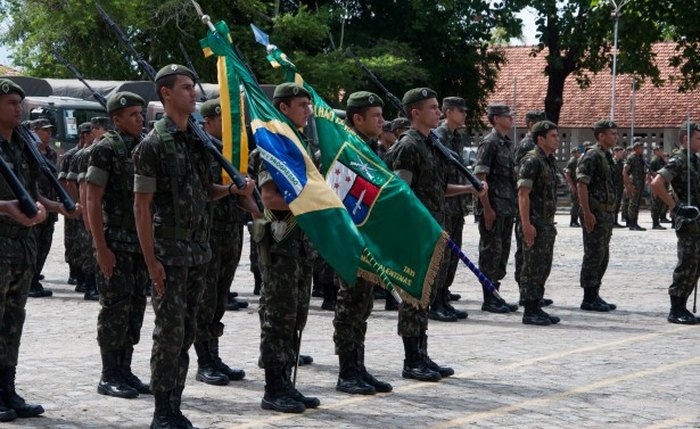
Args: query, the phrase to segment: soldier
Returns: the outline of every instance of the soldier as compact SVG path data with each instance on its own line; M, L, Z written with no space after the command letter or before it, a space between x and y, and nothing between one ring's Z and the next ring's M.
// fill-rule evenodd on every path
M198 360L197 380L211 385L226 385L231 380L242 380L246 373L241 369L232 369L222 361L219 355L219 337L223 336L224 326L222 322L228 301L229 290L239 263L243 244L243 225L245 221L245 212L240 206L239 198L232 195L211 203L212 219L209 241L212 252L212 257L208 265L206 283L197 313L197 328L194 345ZM212 99L203 103L200 108L200 113L204 119L204 129L218 145L222 140L222 123L220 99ZM211 166L213 182L219 184L223 183L221 166L215 162Z
M580 154L579 149L575 147L571 149L571 156L567 163L564 171L570 194L571 201L570 220L570 227L581 227L581 226L578 220L579 210L579 206L576 188L576 168Z
M665 230L666 228L661 225L662 220L666 220L663 214L665 210L666 206L658 195L652 193L652 201L651 214L653 226L652 229ZM649 166L649 172L652 179L657 175L658 171L666 165L666 161L665 156L661 148L657 145L653 143L652 148L654 155L650 161Z
M624 181L623 179L624 173L620 173L620 185L618 185L622 188L621 207L620 205L621 213L621 218L624 223L626 228L628 223L629 201L630 201L629 196L624 186ZM622 169L626 165L626 161L633 150L629 147L625 147L623 153L621 162L622 164Z
M645 231L646 229L641 227L638 223L638 216L645 184L646 170L645 163L643 157L643 143L637 139L632 146L633 151L627 159L623 171L623 179L626 192L629 199L629 205L627 215L627 225L630 230L635 231Z
M96 278L101 308L97 319L97 338L102 360L102 373L97 390L100 394L124 398L134 398L141 394L150 394L149 387L131 372L131 364L134 347L139 342L146 304L145 290L148 282L148 274L138 241L133 213L133 164L131 156L142 132L143 118L141 113L146 101L132 92L116 92L107 101L107 111L116 129L105 133L91 148L85 182L89 223L99 269Z
M615 146L613 149L613 163L614 161L613 177L615 192L615 204L613 216L614 223L613 224L613 228L622 228L625 227L618 222L617 217L621 209L624 192L623 172L624 166L624 160L625 150L620 146ZM626 219L626 207L623 211L623 218Z
M478 148L474 172L481 180L489 183L489 193L479 198L476 214L479 224L480 239L479 246L479 266L484 275L490 279L499 290L501 281L505 276L507 263L510 251L512 233L517 209L516 196L516 187L513 145L507 134L512 127L512 114L508 106L496 104L488 106L488 120L494 128L482 140ZM497 313L505 313L517 311L518 305L509 304L493 295L486 287L482 285L484 300L481 310Z
M405 93L402 100L406 116L411 119L411 128L405 132L387 154L387 165L403 180L410 185L416 196L425 206L438 223L444 227L445 197L459 195L474 191L472 186L448 184L440 155L428 138L429 130L438 126L441 114L436 93L428 88L414 88ZM429 358L427 338L428 318L428 309L414 307L404 302L399 307L398 333L402 338L405 351L405 356L402 377L424 381L436 381L454 374L453 368L438 365ZM446 264L443 257L431 291L431 305L444 283L446 274ZM486 185L482 194L486 192Z
M303 396L291 383L291 371L298 356L299 340L307 319L312 277L314 251L306 236L296 224L295 219L273 180L270 172L255 151L255 166L253 173L257 179L265 209L264 219L257 220L253 227L252 239L258 243L258 255L262 278L262 284L259 308L261 326L260 363L265 372L265 391L260 405L264 409L288 413L302 413L308 408L316 408L321 404L317 398ZM293 83L284 83L277 86L273 95L273 105L298 129L305 127L311 111L310 94L302 87Z
M584 254L581 270L580 283L584 293L581 310L607 312L617 308L614 304L605 302L599 295L602 279L607 268L609 257L609 245L612 234L613 214L615 207L615 193L613 177L614 164L609 150L617 143L618 137L617 125L612 120L602 120L594 123L593 130L597 143L584 153L577 165L577 189L581 211Z
M207 265L212 256L208 238L209 228L208 201L222 198L233 193L250 196L255 184L250 180L242 191L232 185L224 186L211 183L210 176L211 159L203 144L188 126L188 119L196 107L196 94L193 73L183 65L171 64L160 69L155 78L156 92L164 105L165 115L135 150L133 156L135 172L134 183L135 200L134 209L137 233L152 285L152 301L155 317L151 363L151 386L155 399L155 409L151 428L191 427L191 422L181 413L180 406L189 364L188 351L194 340L197 310L206 281Z
M24 97L24 90L12 81L0 78L0 155L9 164L23 186L35 200L38 212L32 219L22 213L11 189L4 179L0 179L0 272L0 314L4 315L0 319L0 421L10 421L16 418L34 417L44 413L42 405L28 404L16 391L15 382L21 336L25 318L25 308L27 296L35 269L37 253L37 237L33 230L36 225L46 220L47 211L60 213L67 217L64 207L58 202L49 200L39 193L36 179L40 176L38 165L26 146L32 142L24 141L15 129L21 124L21 104ZM79 203L76 207L76 214L80 212Z
M445 146L461 155L468 142L461 130L465 129L466 113L466 101L460 97L444 97L442 104L442 110L445 117L445 122L435 130L440 137ZM469 314L465 311L456 309L450 303L452 295L449 289L454 280L459 261L459 257L453 252L446 252L446 276L444 286L436 297L428 317L434 320L443 320L447 314L448 318L466 319ZM469 200L467 194L446 199L445 208L445 227L449 235L456 244L461 247L464 222L464 218L469 212ZM464 185L468 183L465 177L451 163L445 162L447 182Z
M336 390L352 394L374 394L378 392L389 392L393 389L390 384L379 380L369 373L364 365L365 357L365 338L368 320L373 307L373 294L374 284L362 278L358 277L354 286L348 286L345 281L338 279L340 285L333 323L335 329L334 334L335 351L339 358L340 367ZM365 91L360 91L351 94L348 98L346 110L347 114L346 123L371 148L376 151L376 139L382 134L384 101L376 94Z
M560 143L557 127L554 123L545 120L536 123L532 129L532 136L536 143L536 148L526 154L522 159L519 170L518 195L520 221L515 231L523 243L523 262L519 285L520 289L520 301L524 304L523 324L528 324L544 326L557 323L561 320L544 312L541 308L546 282L551 269L556 231L554 220L557 204L556 164L552 155L557 149Z
M52 296L52 291L44 288L40 281L40 276L51 247L55 224L58 219L56 213L49 213L46 221L38 225L35 229L37 237L38 250L36 272L34 275L28 296L31 297L48 297ZM49 120L45 118L41 118L31 122L31 127L39 139L39 151L52 166L56 167L58 159L57 152L51 146L52 134L53 126ZM47 179L43 175L38 178L39 193L52 200L57 200L57 194Z
M672 283L669 288L671 307L667 320L672 323L695 325L700 321L686 308L688 299L694 288L697 288L700 277L700 220L697 216L697 211L700 207L700 161L697 155L700 150L700 124L695 123L681 125L680 134L680 149L675 152L667 164L658 173L651 183L652 190L669 207L676 224L678 262L674 270ZM672 186L677 202L668 192L668 183Z
M392 120L392 129L394 134L397 139L400 139L401 135L405 132L411 128L411 121L406 118L400 117Z
M514 157L516 169L518 168L525 155L535 148L536 142L533 137L533 128L534 124L540 121L546 120L546 113L541 111L530 111L525 114L527 132L525 137L516 145L514 152Z
M393 125L392 121L385 121L382 126L382 132L378 140L378 144L377 155L383 160L385 159L385 155L388 150L396 143L397 139L393 132Z

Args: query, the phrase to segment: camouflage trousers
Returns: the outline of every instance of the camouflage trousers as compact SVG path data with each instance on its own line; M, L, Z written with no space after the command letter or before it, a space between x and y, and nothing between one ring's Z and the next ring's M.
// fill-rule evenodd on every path
M571 195L570 193L571 207L570 212L571 220L572 222L578 220L579 211L580 209L580 205L578 200L578 196L576 193L572 193Z
M313 272L313 282L314 288L321 287L327 284L334 283L336 280L336 276L335 272L331 266L321 257L317 255L314 259Z
M644 185L634 184L635 190L632 195L628 197L629 202L628 205L627 218L628 222L634 223L638 223L638 217L642 199L642 194L644 189Z
M92 237L90 232L86 230L81 220L77 228L78 232L76 239L78 250L76 263L86 276L91 275L95 275L97 271L97 264L94 250L92 244Z
M626 191L624 191L621 197L620 208L622 220L626 222L628 221L629 203L630 201Z
M615 188L615 194L614 211L613 213L614 217L614 221L618 220L617 219L617 216L620 212L621 210L623 197L624 193L624 189ZM626 219L626 207L623 213L623 220ZM580 203L579 205L579 215L580 213Z
M612 234L612 227L614 220L613 213L607 212L593 212L596 219L596 223L592 232L587 232L585 227L581 227L583 236L584 253L580 277L580 283L582 288L595 288L601 286L602 280L607 268L609 259L609 245ZM580 216L581 225L584 226L583 215Z
M522 265L519 282L520 296L520 301L539 301L544 297L545 285L550 273L553 259L553 250L557 231L553 224L548 226L536 226L536 234L535 241L532 247L522 246ZM523 237L522 226L519 221L516 230L516 237L523 243Z
M345 282L339 279L340 286L337 301L333 323L335 329L333 338L335 345L335 353L339 355L350 351L357 350L364 346L364 342L367 328L367 321L372 311L374 298L374 284L362 278L358 278L354 286L350 286Z
M673 282L669 288L669 295L673 296L688 297L697 285L700 278L700 222L696 221L695 224L696 231L692 233L677 230L676 235L678 240L677 249L678 261L673 273Z
M36 273L40 274L42 271L50 250L52 242L55 224L57 220L54 213L50 213L46 221L36 226L34 230L37 240L37 252Z
M652 195L651 208L651 217L653 222L658 222L661 218L665 216L665 213L667 208L663 201L658 197L656 195ZM668 191L668 186L666 186L666 187Z
M151 390L161 392L168 391L178 387L184 387L189 365L189 358L188 351L195 338L197 310L206 281L207 264L189 267L177 266L165 266L166 277L165 284L165 293L159 297L154 295L151 299L155 315L155 327L153 333L153 344L151 356Z
M460 247L462 246L462 239L464 223L464 216L460 213L456 214L449 214L445 216L445 227L452 241ZM453 283L460 260L457 254L452 251L446 252L446 259L447 269L444 287L449 288Z
M516 250L514 254L514 279L517 284L520 285L522 273L523 261L523 252L522 239L521 235L518 231L521 227L519 212L516 216L514 221L515 225L514 227L515 231Z
M243 241L243 225L233 223L229 231L212 231L210 242L212 253L212 258L207 267L206 285L203 292L197 317L197 323L196 342L202 342L209 341L222 336L224 331L224 325L222 321L228 301L228 293L241 257Z
M270 264L261 265L262 285L258 310L261 324L260 359L259 363L262 368L279 368L294 364L296 357L299 338L306 324L309 306L311 284L312 278L312 262L301 257L294 257L272 253L270 257Z
M510 216L497 216L491 231L486 230L484 218L480 215L479 222L479 231L480 235L479 248L479 267L483 274L495 283L503 279L506 274L506 269L510 252L514 223L514 217Z
M17 365L21 337L26 314L25 306L34 270L32 265L15 265L0 262L0 308L0 368L12 367Z
M77 239L79 232L78 228L83 228L81 219L72 219L64 218L64 234L65 262L72 265L77 265L77 261L79 260L80 247Z
M150 281L147 268L141 254L113 250L116 261L112 276L107 280L98 269L97 284L99 292L100 311L98 315L97 326L97 340L100 347L103 351L113 351L137 344L140 339L140 333L143 322L146 305L145 289Z

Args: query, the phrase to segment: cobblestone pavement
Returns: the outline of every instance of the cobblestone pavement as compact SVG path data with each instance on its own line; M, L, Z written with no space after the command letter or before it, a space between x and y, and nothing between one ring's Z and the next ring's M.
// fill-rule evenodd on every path
M563 320L554 328L521 325L522 310L508 316L481 312L480 289L468 268L461 266L453 291L464 297L455 306L468 310L469 319L455 323L430 322L430 353L433 360L454 366L456 375L438 383L423 383L401 379L403 348L396 331L396 313L384 311L383 303L377 300L367 333L367 367L379 377L393 383L393 393L356 397L336 392L337 360L332 351L332 313L320 309L320 299L313 298L301 349L314 357L314 364L301 368L297 384L302 392L320 397L323 406L300 415L283 415L260 409L264 380L262 369L257 368L259 327L246 246L233 288L251 303L249 311L228 312L225 317L226 330L220 346L225 362L246 368L246 379L220 388L194 381L196 367L194 352L182 409L201 428L302 427L306 428L351 427L374 428L404 427L549 428L677 428L700 427L698 392L700 384L700 327L672 325L666 321L669 305L667 291L676 259L675 234L671 231L634 232L616 228L612 241L611 262L600 295L619 306L611 313L590 313L579 310L582 293L577 285L582 253L581 230L568 227L568 215L557 216L559 230L552 273L545 294L556 302L548 311ZM0 425L9 428L146 428L150 421L154 404L151 395L131 400L116 399L96 394L100 365L96 336L97 303L85 301L66 283L67 267L63 260L63 227L59 222L43 285L55 291L51 298L29 300L18 374L18 388L27 400L41 402L47 410L44 416ZM134 371L147 379L154 314L149 305L142 335L134 356ZM464 232L465 252L476 261L478 238L476 226L469 216ZM518 301L511 258L508 277L503 281L502 293L508 301ZM650 219L647 211L639 219Z

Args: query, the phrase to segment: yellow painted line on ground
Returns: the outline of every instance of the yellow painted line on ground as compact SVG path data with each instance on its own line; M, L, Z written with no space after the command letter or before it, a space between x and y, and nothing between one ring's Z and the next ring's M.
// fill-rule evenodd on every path
M579 348L552 353L548 355L526 359L499 366L502 370L518 368L528 366L544 361L549 361L580 353L585 353L626 344L644 341L669 334L674 334L689 329L698 328L691 326L680 326L673 328L649 333ZM309 409L302 415L308 415L334 409L343 408L356 403L379 397L435 386L434 383L415 382L396 388L392 393L361 396L353 396L346 399L325 405L318 409ZM273 424L277 422L300 417L300 414L278 414L267 418L260 419L232 426L238 428L253 428ZM456 374L453 378L468 378L483 372L469 371Z
M687 423L692 421L696 421L700 419L700 417L694 417L688 415L658 422L641 429L667 429L676 427L680 425L683 425Z
M611 386L620 383L647 377L687 366L700 365L700 357L697 357L645 370L638 371L612 378L608 378L594 383L583 385L567 391L519 402L514 404L502 406L488 411L474 413L442 423L432 427L434 429L440 429L449 428L501 416L526 408L540 406L557 401Z

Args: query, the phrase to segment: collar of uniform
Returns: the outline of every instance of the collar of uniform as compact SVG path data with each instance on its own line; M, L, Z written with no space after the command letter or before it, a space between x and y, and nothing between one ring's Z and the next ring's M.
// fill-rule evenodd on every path
M364 134L354 127L352 127L352 129L365 143L369 143L370 139Z
M494 127L493 126L492 130L502 141L509 142L511 141L508 135L506 134L502 134Z

